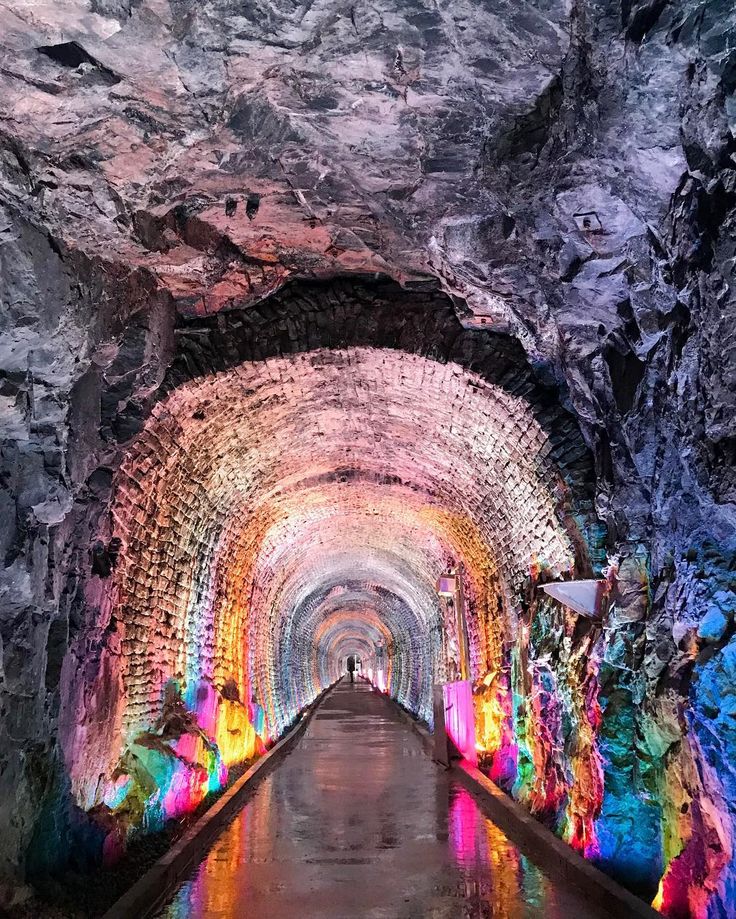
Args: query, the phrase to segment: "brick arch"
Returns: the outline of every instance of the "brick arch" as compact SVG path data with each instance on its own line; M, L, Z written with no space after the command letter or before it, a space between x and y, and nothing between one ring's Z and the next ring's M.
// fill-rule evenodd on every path
M155 402L188 381L252 362L293 354L358 347L385 348L425 356L440 363L451 362L478 375L480 379L525 402L533 418L547 434L549 454L570 488L571 511L588 538L577 545L580 567L591 561L585 557L590 547L599 545L601 537L593 505L595 480L592 459L582 437L577 419L568 407L565 384L540 365L532 365L518 338L489 331L483 326L483 319L461 320L462 308L433 287L406 290L389 278L352 276L321 281L294 281L257 304L242 309L232 308L204 318L179 317L174 332L174 355L162 382L152 397ZM135 414L147 418L152 402L135 408Z
M113 528L123 547L104 602L118 652L106 655L106 679L117 688L108 718L72 732L67 748L90 742L99 755L93 760L68 755L73 790L84 807L114 800L122 760L150 758L146 732L160 736L174 710L180 724L186 710L192 724L173 747L178 760L191 763L182 782L192 784L192 774L222 777L224 767L272 740L319 690L335 663L319 659L325 647L311 641L329 598L351 585L374 592L363 615L380 615L392 635L389 691L423 718L430 717L431 683L448 675L441 669L453 633L434 589L435 579L449 565L462 565L466 582L473 679L480 680L500 666L504 646L514 639L526 582L542 570L555 577L589 573L592 476L580 435L552 388L540 383L512 340L462 328L447 302L433 295L406 295L410 306L403 318L384 288L357 287L358 315L330 299L328 287L304 287L330 307L290 321L288 297L270 319L281 335L260 335L252 312L233 312L181 326L176 357L139 433L127 445L114 481ZM279 672L291 660L298 682ZM82 695L88 675L82 676L74 687Z

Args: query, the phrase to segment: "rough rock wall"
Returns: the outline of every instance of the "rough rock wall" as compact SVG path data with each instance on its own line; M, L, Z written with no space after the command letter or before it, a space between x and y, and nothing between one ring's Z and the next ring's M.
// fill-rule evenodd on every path
M433 276L454 296L465 323L517 335L541 373L563 382L597 461L597 508L619 564L619 596L600 649L603 861L627 876L625 851L641 826L641 887L651 888L666 867L658 902L673 914L727 911L733 880L734 744L729 705L733 684L734 538L734 337L732 281L736 119L733 8L725 2L451 4L389 3L344 8L330 2L288 6L147 2L9 6L0 13L2 340L4 583L2 618L4 856L8 875L26 847L53 762L59 674L69 636L98 601L99 584L78 575L90 570L88 545L113 533L78 533L106 503L115 445L140 427L139 406L162 379L173 345L173 314L201 314L258 300L292 277L379 271L411 284Z

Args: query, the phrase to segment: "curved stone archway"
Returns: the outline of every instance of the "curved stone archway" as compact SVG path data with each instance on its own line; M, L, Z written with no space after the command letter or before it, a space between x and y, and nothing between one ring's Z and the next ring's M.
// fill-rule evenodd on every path
M199 803L203 770L217 785L227 765L248 758L276 737L335 674L347 623L378 617L386 632L383 680L389 693L418 716L432 722L432 683L458 675L460 635L436 591L436 580L447 567L461 565L468 599L469 678L479 680L495 665L508 672L504 649L516 642L523 584L589 572L591 549L582 530L591 484L585 477L585 452L559 405L515 354L513 344L483 332L465 332L442 299L418 298L403 294L407 310L392 311L397 295L381 284L375 289L343 282L335 288L343 302L353 304L336 319L330 286L315 285L295 295L324 306L284 342L277 322L272 346L261 333L257 356L247 351L249 314L229 314L223 323L186 323L161 395L139 433L121 449L122 461L112 480L111 533L119 553L104 598L72 651L67 672L65 750L74 796L87 809L104 804L128 816L126 802L151 772L186 791L147 797L152 826ZM175 757L185 750L191 766L174 766L144 738L160 732L185 708L190 725L171 746ZM328 613L347 605L351 613L329 661L317 636ZM80 704L102 677L121 688L103 720ZM98 677L73 667L107 629L108 639L97 647ZM191 337L197 336L200 355L212 354L232 365L219 370L191 362ZM500 687L494 689L505 697L503 718L510 717L510 687ZM325 348L323 341L344 342L351 334L357 343ZM272 311L289 304L289 295L274 300ZM79 756L82 746L99 755Z

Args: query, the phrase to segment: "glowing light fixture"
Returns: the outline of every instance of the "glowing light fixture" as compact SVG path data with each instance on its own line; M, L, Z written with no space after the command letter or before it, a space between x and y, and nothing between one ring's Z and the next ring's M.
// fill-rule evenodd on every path
M452 574L447 574L440 577L437 581L437 592L439 596L447 598L454 598L456 593L457 587L456 577Z
M477 766L477 757L473 695L471 682L466 680L443 684L444 722L447 735L456 749L465 760Z
M436 588L438 595L446 600L448 608L453 610L454 614L459 658L457 662L459 666L459 676L463 681L470 678L469 646L462 578L462 565L457 568L452 568L438 578Z
M562 582L542 585L542 589L550 596L581 615L591 618L600 618L602 610L602 603L607 583L606 579L589 579L576 581Z

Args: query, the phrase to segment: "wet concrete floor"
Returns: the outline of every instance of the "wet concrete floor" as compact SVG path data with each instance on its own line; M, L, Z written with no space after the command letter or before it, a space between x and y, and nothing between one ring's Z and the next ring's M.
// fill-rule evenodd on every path
M602 915L586 905L582 895L545 876L479 809L473 797L427 757L416 734L399 717L392 704L363 685L343 682L323 702L296 747L258 786L254 796L214 844L209 853L160 914L161 919L417 919L507 919L545 917L552 919L597 919Z

